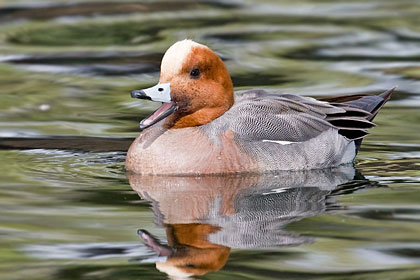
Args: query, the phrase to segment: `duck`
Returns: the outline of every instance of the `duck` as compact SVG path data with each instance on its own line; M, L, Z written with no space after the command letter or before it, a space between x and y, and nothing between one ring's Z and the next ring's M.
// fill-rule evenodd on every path
M129 147L126 157L125 166L127 171L138 174L159 175L207 175L275 172L285 170L306 170L330 168L352 163L358 152L363 139L375 125L372 121L384 104L390 99L395 87L377 95L351 95L320 99L287 93L271 92L259 89L252 89L235 95L232 79L222 59L209 47L186 38L175 43L165 52L161 62L160 77L158 84L149 88L131 91L132 98L161 102L161 106L155 111L140 122L141 133Z

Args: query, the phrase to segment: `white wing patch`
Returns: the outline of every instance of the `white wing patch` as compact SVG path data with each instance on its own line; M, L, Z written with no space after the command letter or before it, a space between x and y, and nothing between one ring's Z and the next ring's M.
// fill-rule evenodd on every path
M287 145L297 143L302 143L300 142L294 142L288 141L272 140L262 140L262 142L269 142L276 143L282 145Z
M275 194L287 192L289 189L289 187L281 187L283 188L279 188L273 189L268 192L263 193L261 194L265 196L266 195L268 195Z

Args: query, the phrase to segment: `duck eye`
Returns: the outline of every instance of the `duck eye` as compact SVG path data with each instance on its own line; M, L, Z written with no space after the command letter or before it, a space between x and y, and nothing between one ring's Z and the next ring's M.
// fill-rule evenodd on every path
M199 78L200 74L200 69L197 67L196 67L192 69L190 73L190 77L195 79Z

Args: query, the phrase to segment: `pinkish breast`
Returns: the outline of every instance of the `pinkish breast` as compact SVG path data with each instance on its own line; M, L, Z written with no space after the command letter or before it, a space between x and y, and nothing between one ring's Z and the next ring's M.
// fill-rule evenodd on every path
M219 135L220 142L216 143L201 132L199 128L192 127L190 128L176 129L168 130L160 135L156 132L158 128L152 128L144 132L133 142L128 151L126 159L126 169L139 174L174 175L216 174L246 172L258 172L259 168L258 164L242 150L234 141L233 133L229 130L223 134Z

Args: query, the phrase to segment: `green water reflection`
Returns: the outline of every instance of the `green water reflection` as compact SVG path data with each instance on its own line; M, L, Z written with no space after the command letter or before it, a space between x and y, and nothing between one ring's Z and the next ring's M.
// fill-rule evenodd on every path
M162 241L185 249L185 243L170 241L184 228L206 228L213 232L201 242L212 242L211 248L231 248L222 268L217 272L207 272L202 279L420 279L420 207L420 69L420 6L417 0L319 1L168 1L115 1L7 0L0 4L0 279L167 279L167 275L155 269L157 254L143 243L136 233L137 228L145 229ZM336 180L326 182L319 180L293 181L291 175L266 178L230 178L210 183L221 187L212 189L204 182L170 180L151 183L148 179L126 178L124 160L127 146L138 133L138 122L155 108L155 104L129 99L129 91L155 84L159 76L159 63L164 52L173 41L190 38L211 46L224 59L238 90L256 87L320 97L344 94L376 93L398 84L398 90L375 120L378 125L364 141L356 162L356 169L332 176ZM187 189L192 184L201 191ZM337 180L344 174L345 180Z

